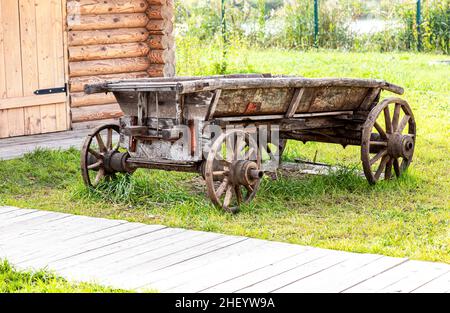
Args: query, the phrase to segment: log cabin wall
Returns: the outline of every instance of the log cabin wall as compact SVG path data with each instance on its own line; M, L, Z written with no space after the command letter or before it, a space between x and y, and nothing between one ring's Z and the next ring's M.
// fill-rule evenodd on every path
M72 123L73 129L92 127L109 119L114 119L120 117L122 113L112 94L85 95L83 91L85 83L94 83L109 80L135 78L170 76L175 76L175 59L173 31L173 0L67 0L67 6L69 77L69 83Z

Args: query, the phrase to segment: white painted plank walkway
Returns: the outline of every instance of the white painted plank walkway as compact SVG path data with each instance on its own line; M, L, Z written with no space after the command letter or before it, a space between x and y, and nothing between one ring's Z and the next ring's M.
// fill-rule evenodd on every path
M162 292L209 292L213 293L234 292L450 292L450 265L446 264L413 261L376 255L349 253L218 234L169 228L157 225L148 225L57 213L0 206L0 258L5 258L21 269L39 269L45 267L70 280L94 282L119 288L142 290L156 289Z

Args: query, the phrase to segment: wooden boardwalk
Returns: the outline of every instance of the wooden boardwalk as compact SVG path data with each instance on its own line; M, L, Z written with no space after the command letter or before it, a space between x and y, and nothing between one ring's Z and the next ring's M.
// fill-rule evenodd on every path
M211 233L169 228L158 225L148 225L42 211L4 207L0 207L0 258L5 258L21 269L38 269L46 267L70 280L95 282L119 288L142 290L156 289L161 292L317 292L450 292L450 265L437 263L412 261L407 259L386 257L377 255L349 253Z
M8 160L21 157L26 154L34 151L39 148L54 150L66 150L73 147L80 149L84 141L90 130L78 130L76 131L71 131L56 133L38 135L0 139L0 160Z

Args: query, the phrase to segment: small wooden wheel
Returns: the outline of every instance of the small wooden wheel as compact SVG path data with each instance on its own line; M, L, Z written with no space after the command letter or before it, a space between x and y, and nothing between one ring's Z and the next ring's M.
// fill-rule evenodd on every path
M114 178L117 172L113 170L108 166L107 161L108 157L119 150L119 143L113 148L113 136L114 132L119 134L120 128L117 124L109 124L97 128L88 135L82 148L81 155L81 170L84 183L88 187L97 187L102 181Z
M362 135L362 160L364 172L370 184L376 184L384 172L384 179L388 180L392 178L394 170L396 176L400 177L404 171L408 168L412 161L415 147L416 137L416 123L411 109L407 102L401 99L395 98L391 98L385 100L373 109L364 125Z
M261 169L261 152L255 139L248 133L241 130L234 130L221 135L213 144L208 155L208 159L204 165L204 176L206 181L208 194L213 203L217 206L223 208L226 212L235 213L238 211L241 204L250 202L255 196L259 188L261 180L264 174Z

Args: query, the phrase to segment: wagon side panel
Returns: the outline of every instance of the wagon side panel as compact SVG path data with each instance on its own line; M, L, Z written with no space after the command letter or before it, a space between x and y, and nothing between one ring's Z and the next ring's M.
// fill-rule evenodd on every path
M285 114L288 109L295 92L295 88L257 88L253 89L225 90L222 93L217 105L214 117L218 118L222 117L239 116L269 115L274 114Z

